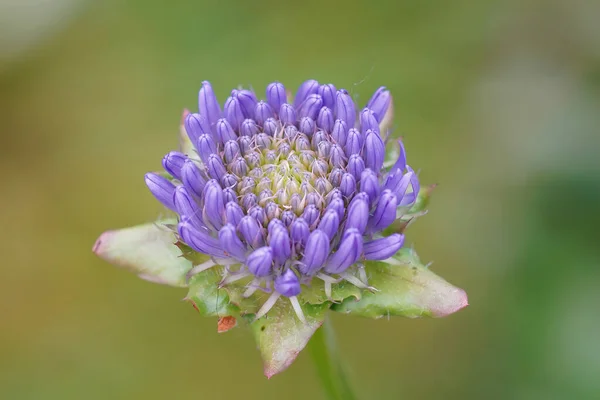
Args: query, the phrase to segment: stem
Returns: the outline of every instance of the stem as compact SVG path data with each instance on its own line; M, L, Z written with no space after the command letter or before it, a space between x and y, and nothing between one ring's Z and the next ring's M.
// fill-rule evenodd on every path
M315 332L309 343L310 351L317 370L317 372L329 400L355 400L356 398L347 380L343 366L340 359L333 329L331 322L326 318L322 327Z

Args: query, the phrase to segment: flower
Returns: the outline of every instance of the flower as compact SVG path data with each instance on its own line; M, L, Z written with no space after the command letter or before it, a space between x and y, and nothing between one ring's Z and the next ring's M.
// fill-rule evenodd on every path
M95 251L108 260L130 266L146 279L191 288L187 297L202 314L231 318L235 315L247 318L259 340L269 376L286 368L320 324L326 309L374 317L393 314L410 315L446 315L467 305L464 292L450 285L424 268L412 250L401 249L405 241L404 230L416 217L423 215L432 187L421 189L417 173L407 164L404 146L400 140L392 158L386 154L386 143L390 142L392 99L389 91L381 86L360 111L349 91L309 79L302 84L293 97L280 82L268 84L263 101L251 90L234 89L221 107L210 83L205 80L199 92L198 113L184 113L180 151L170 151L162 160L164 172L146 174L145 181L151 193L167 208L176 214L176 219L163 223L150 234L130 231L105 233L96 244ZM143 248L170 260L159 268L157 259L135 257ZM172 261L174 246L167 242L175 239L185 260ZM236 326L229 318L227 326Z

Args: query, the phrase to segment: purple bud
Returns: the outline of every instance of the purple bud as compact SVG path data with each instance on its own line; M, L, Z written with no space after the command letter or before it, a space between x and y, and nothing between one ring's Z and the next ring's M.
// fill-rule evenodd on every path
M332 185L331 182L329 182L327 178L323 177L320 177L316 179L315 180L314 186L317 192L321 195L325 195L328 191L332 189ZM319 161L323 162L322 160Z
M284 137L288 139L290 141L292 141L297 134L299 133L297 128L293 125L289 125L284 128Z
M239 100L235 97L229 97L226 102L224 106L224 114L226 118L232 127L235 131L239 131L242 124L245 119Z
M304 165L307 168L314 162L315 158L312 151L308 150L307 150L300 152L300 160Z
M247 211L257 204L257 196L253 193L246 193L242 198L242 205Z
M294 193L290 198L289 202L291 206L292 211L296 213L297 214L302 211L303 211L304 207L303 201L298 193Z
M342 198L338 197L333 197L330 201L326 208L326 213L332 210L336 212L338 216L338 220L340 221L343 219L345 211L344 202Z
M280 216L281 211L279 207L275 202L271 201L270 200L265 207L265 212L268 220L278 220L279 214ZM272 199L272 194L270 196Z
M381 122L385 116L391 102L391 97L390 93L386 88L382 86L376 91L367 104L367 108L371 109L375 114L377 118L377 122Z
M379 195L380 191L380 187L378 179L377 174L370 169L367 168L362 172L360 182L360 191L367 194L369 198L369 204L373 204Z
M334 144L331 148L329 154L329 161L332 167L339 167L343 168L345 165L345 155L343 150L340 145L336 144Z
M259 125L263 125L263 124L268 118L272 118L274 115L273 109L271 107L268 103L263 101L259 101L256 105L254 115L255 115L255 119Z
M327 107L322 107L319 112L316 122L317 122L317 126L327 132L332 132L334 124L334 118L333 113L331 109Z
M312 137L311 141L313 148L313 149L317 149L319 144L324 141L328 141L328 137L327 133L322 130L318 130Z
M217 137L220 143L224 143L229 140L234 140L238 138L228 120L223 118L224 119L219 119L216 123L216 129Z
M331 184L335 187L339 187L341 183L344 172L341 168L335 167L334 167L329 174L328 179Z
M369 222L369 232L377 232L386 228L396 220L397 199L390 189L385 189L382 193L377 203L374 213Z
M339 274L343 272L360 258L363 248L363 242L361 233L357 229L351 228L346 231L343 236L336 252L328 258L325 268L325 272L332 274Z
M397 173L389 175L384 186L385 189L390 189L394 193L401 203L404 196L413 177L414 172L409 172L403 175L401 172L397 172Z
M339 186L341 192L344 196L349 197L356 192L356 181L353 175L349 173L344 173L341 179L341 182Z
M214 179L219 179L227 172L225 167L220 157L215 154L211 154L208 158L206 165L209 176Z
M217 148L216 144L211 136L207 134L202 134L199 138L196 146L200 157L203 162L206 163L208 162L208 159L211 154L217 154Z
M300 106L305 100L309 95L317 93L319 87L319 83L315 80L308 80L302 83L297 92L294 103L294 108L299 108Z
M187 159L186 155L177 151L172 151L163 157L162 164L165 170L172 176L180 180L181 180L181 169L183 165Z
M264 245L264 240L261 226L259 224L254 217L247 215L242 218L239 224L238 228L243 237L247 244L255 248Z
M369 129L374 131L379 134L379 127L378 122L375 116L373 111L365 107L360 114L360 118L361 132L364 133Z
M278 121L274 118L268 118L264 121L263 128L263 132L270 136L275 136L278 132L280 128L280 125Z
M345 120L337 119L334 124L331 133L332 137L335 142L336 143L341 146L345 146L346 142L347 134L348 129Z
M322 231L316 228L309 236L304 250L304 254L299 269L303 275L314 275L321 267L327 258L330 250L329 237Z
M203 230L196 229L191 223L186 220L182 220L178 225L178 231L182 241L194 250L201 253L221 258L227 258L227 256L220 246L219 240L209 235Z
M310 204L306 206L302 215L302 218L307 222L309 226L311 226L315 225L319 218L320 213L316 206L314 204Z
M208 81L202 81L202 87L199 93L199 113L207 119L211 125L214 125L221 116L221 111L220 106L213 91L212 87Z
M365 164L361 156L357 154L354 154L349 157L347 168L347 171L353 175L357 180L360 179L361 175L365 168Z
M266 95L267 101L273 110L280 110L282 104L286 103L286 91L284 85L278 82L273 82L267 86L266 91Z
M270 247L266 246L257 249L252 252L248 256L246 260L246 264L250 272L257 277L265 277L270 275L272 269L273 257L273 251Z
M247 119L242 122L242 124L240 128L240 135L243 136L251 137L260 132L260 130L258 126L254 120L252 119Z
M281 228L285 229L285 227L283 223L280 219L276 218L270 221L267 227L267 230L270 235L275 229Z
M347 218L346 222L345 229L354 228L358 229L361 234L365 231L369 218L369 205L368 201L369 199L367 193L361 192L354 197L350 203L348 207Z
M243 177L247 174L248 170L248 165L243 157L239 157L234 160L234 161L230 167L232 172L239 177Z
M298 110L298 115L300 118L304 117L308 117L315 120L318 115L319 111L323 105L322 97L316 94L310 94L304 101L300 106Z
M238 90L235 95L239 101L242 111L245 118L253 118L254 116L255 107L257 103L257 99L254 93L248 90Z
M316 126L314 120L308 117L304 117L300 119L299 126L299 131L309 136L309 137L312 136L315 131Z
M368 260L384 260L394 255L402 246L404 242L404 235L400 234L393 234L389 236L377 239L364 243L363 249L365 258Z
M256 219L259 224L264 225L268 222L267 221L265 210L261 207L257 205L255 205L248 210L248 215Z
M289 143L284 141L279 144L277 150L277 154L281 156L286 156L290 153L291 149Z
M306 199L306 203L309 204L316 206L319 210L322 206L323 200L319 194L315 192L311 192L307 194Z
M233 188L231 187L226 187L223 191L225 205L226 204L230 202L236 202L237 200L237 194Z
M231 224L237 227L244 216L243 210L242 209L237 202L231 201L226 204L225 209L226 221Z
M416 200L420 190L420 185L418 177L411 167L407 165L407 169L411 175L410 180L410 184L412 187L412 193L406 193L401 199L399 205L405 207L412 205Z
M281 265L285 263L289 259L291 255L291 244L289 235L287 229L283 228L276 228L271 232L269 240L269 245L273 250L273 255L276 262Z
M279 117L281 122L285 125L294 125L297 120L296 112L293 106L290 105L286 103L283 103L279 109Z
M338 230L340 223L339 215L336 210L330 209L323 215L323 217L319 223L318 229L326 233L330 240L335 236Z
M240 195L244 195L251 192L254 189L255 183L254 179L248 176L244 176L246 177L243 177L241 182L238 185L238 191Z
M218 235L220 244L223 250L231 256L235 258L240 261L244 261L246 252L247 251L246 247L242 242L237 235L235 226L228 223L221 228Z
M203 198L204 202L204 213L211 225L217 229L221 228L223 222L224 210L224 198L222 188L216 180L213 179L208 181L204 188L204 194Z
M184 185L191 193L201 199L204 187L206 183L206 180L199 169L193 161L188 158L181 169L181 179Z
M306 135L302 134L298 134L295 138L294 143L294 147L297 152L303 151L306 150L311 150L311 146L310 141Z
M311 171L314 175L319 176L325 176L328 170L328 164L325 160L321 159L317 159L312 162L311 167ZM321 156L321 153L320 152L319 156L323 157L325 156ZM321 143L324 144L328 144L325 142ZM320 148L322 147L321 145Z
M291 211L289 210L285 210L281 215L281 220L286 227L289 227L295 219L296 218L295 214Z
M155 173L147 173L145 176L145 182L149 189L156 199L160 201L163 205L173 211L177 212L173 199L173 197L175 190L175 186L167 179Z
M239 180L236 176L232 174L226 173L220 178L220 182L222 187L228 189L232 188L237 185L237 184ZM233 194L233 200L236 197L235 192ZM230 201L227 198L226 201Z
M355 124L356 116L356 109L353 101L351 97L346 90L342 89L337 91L336 95L335 108L335 115L337 119L340 119L345 121L348 128L354 128Z
M402 140L398 140L399 148L399 154L398 159L394 165L390 170L390 173L395 173L398 171L403 172L406 168L406 154L404 146Z
M264 149L269 149L271 145L272 141L272 139L268 134L264 133L259 133L256 137L256 144L259 148Z
M296 243L305 244L308 238L310 233L310 229L308 223L302 218L296 218L291 224L290 229L291 237L293 242Z
M198 139L201 134L211 134L210 124L206 118L198 113L191 113L186 116L184 123L185 128L187 133L190 140L193 144L197 143Z
M335 105L335 101L336 95L337 90L333 84L325 84L319 86L317 93L322 97L323 101L323 105L328 108L333 109Z
M284 296L289 297L293 297L299 295L301 291L300 283L298 278L295 274L293 270L288 269L275 279L274 286L276 292Z
M362 150L363 146L363 136L358 130L354 129L349 129L347 136L345 148L345 153L349 156L353 154L360 154Z
M365 147L363 152L363 156L365 163L366 167L371 169L375 172L379 172L383 166L385 155L385 146L379 134L372 130L367 130L365 140Z
M240 149L238 143L234 140L230 140L225 143L224 147L224 151L223 151L225 162L230 163L237 157L241 155Z

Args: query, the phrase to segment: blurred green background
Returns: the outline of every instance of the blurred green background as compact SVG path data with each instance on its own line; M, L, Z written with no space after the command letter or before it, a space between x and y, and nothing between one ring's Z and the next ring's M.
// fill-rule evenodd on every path
M0 163L2 167L0 257L0 399L139 399L191 398L204 399L319 399L322 395L309 355L303 353L289 370L267 382L252 337L241 328L218 336L214 320L200 318L189 305L180 301L186 291L149 284L92 256L91 247L101 231L154 220L162 210L143 185L143 173L160 168L160 158L175 145L181 109L194 108L200 81L211 80L222 102L233 86L250 85L260 92L269 81L279 80L292 89L309 77L350 89L362 105L379 85L385 85L394 93L397 129L405 138L411 165L422 170L421 181L438 184L428 215L410 228L408 238L425 261L433 260L432 270L469 292L470 306L445 319L375 321L334 315L334 322L353 383L361 399L591 399L600 397L600 156L600 3L586 0L392 1L368 2L352 1L161 1L0 0Z

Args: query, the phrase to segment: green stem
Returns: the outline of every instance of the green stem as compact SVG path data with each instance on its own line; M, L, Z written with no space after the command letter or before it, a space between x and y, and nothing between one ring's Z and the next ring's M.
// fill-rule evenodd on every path
M319 376L327 396L328 400L355 400L356 398L347 380L343 366L340 359L332 325L329 319L325 319L322 327L315 332L309 343L309 348Z

